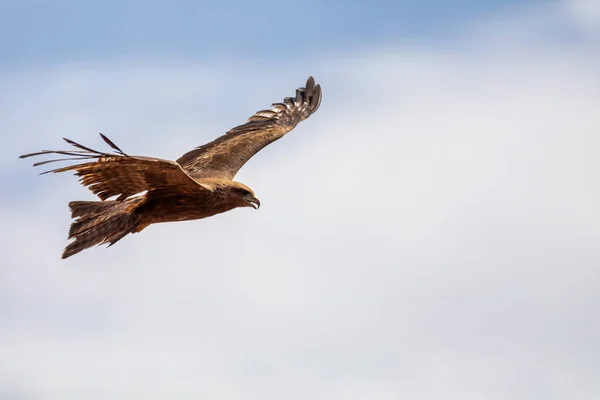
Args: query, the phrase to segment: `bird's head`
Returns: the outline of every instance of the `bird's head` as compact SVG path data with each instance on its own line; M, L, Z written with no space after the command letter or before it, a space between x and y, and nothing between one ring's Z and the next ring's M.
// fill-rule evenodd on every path
M260 206L260 201L255 195L251 188L241 183L233 181L230 186L228 191L231 199L236 205L238 207L252 207L257 210Z

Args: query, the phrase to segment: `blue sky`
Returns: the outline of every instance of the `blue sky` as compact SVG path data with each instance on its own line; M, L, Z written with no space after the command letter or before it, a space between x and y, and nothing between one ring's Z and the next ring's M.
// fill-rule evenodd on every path
M379 45L406 41L443 42L454 36L466 26L524 4L519 0L391 1L345 1L339 0L287 2L224 1L220 2L188 1L67 1L5 0L0 3L0 62L5 65L84 60L111 57L182 57L202 60L215 57L238 57L267 58L298 57L309 54L326 54L374 44Z
M204 9L194 2L6 1L0 2L0 254L0 399L158 399L169 398L330 400L462 399L467 400L600 399L600 269L600 140L600 3L586 0L534 1L460 1L208 3ZM200 221L154 225L108 248L93 248L61 261L70 221L67 202L95 198L69 174L41 176L20 154L62 146L61 136L92 146L103 146L96 132L103 132L128 153L175 159L193 147L209 141L302 86L310 74L324 87L320 110L279 141L260 151L235 177L255 190L262 203L260 210L238 210Z

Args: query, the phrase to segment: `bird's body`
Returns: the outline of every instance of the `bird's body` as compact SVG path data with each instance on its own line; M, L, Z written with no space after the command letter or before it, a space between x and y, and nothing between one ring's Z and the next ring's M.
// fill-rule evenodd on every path
M140 223L145 226L156 223L167 222L171 222L200 219L226 212L238 207L244 207L248 205L247 200L238 201L238 197L231 195L229 182L224 181L217 185L211 185L211 190L202 190L186 193L173 193L155 194L152 196L144 196L144 202L139 205L137 211L140 217Z
M127 155L105 136L100 135L116 154L105 153L94 150L67 139L78 150L60 151L44 151L21 156L21 158L46 154L62 154L70 158L37 162L35 166L57 161L94 160L52 170L47 172L75 171L83 185L88 187L102 201L74 201L69 204L74 220L69 232L69 238L76 239L68 245L63 254L64 259L89 247L107 242L110 246L128 234L139 232L151 224L201 219L229 211L238 207L251 207L258 209L260 202L249 187L232 179L238 170L255 154L267 145L280 138L317 110L321 99L321 89L310 76L305 88L297 89L295 98L286 98L283 103L275 103L270 110L259 111L252 116L247 123L232 129L214 141L189 151L176 161Z

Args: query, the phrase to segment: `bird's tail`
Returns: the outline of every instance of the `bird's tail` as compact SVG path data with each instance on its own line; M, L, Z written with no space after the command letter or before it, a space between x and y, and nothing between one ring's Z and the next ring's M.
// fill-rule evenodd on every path
M138 225L139 217L135 211L138 204L138 199L133 198L128 200L119 202L111 200L103 201L73 201L69 203L73 218L75 219L70 228L69 233L69 239L76 239L65 248L62 256L63 260L85 249L96 245L109 244L109 247L128 234L134 231Z

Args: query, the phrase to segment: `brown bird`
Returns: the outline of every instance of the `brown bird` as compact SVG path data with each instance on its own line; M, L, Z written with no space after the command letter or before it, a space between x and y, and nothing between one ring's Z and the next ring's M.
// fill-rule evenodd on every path
M258 111L244 124L231 129L224 135L211 142L193 149L174 161L148 157L128 155L104 135L100 134L103 140L114 150L114 154L94 150L68 139L62 138L76 150L56 151L47 150L19 156L23 158L48 154L65 155L69 157L36 162L34 166L60 161L94 160L47 171L43 173L73 171L80 177L80 182L99 197L102 201L71 201L69 205L74 220L69 231L69 239L74 239L64 250L61 258L67 258L91 246L105 244L109 247L130 233L136 233L155 223L201 219L241 207L260 208L260 202L250 187L232 180L240 168L255 154L269 144L282 137L318 109L321 101L321 89L310 76L304 88L297 89L295 97L284 98L283 103L274 103L269 110Z

